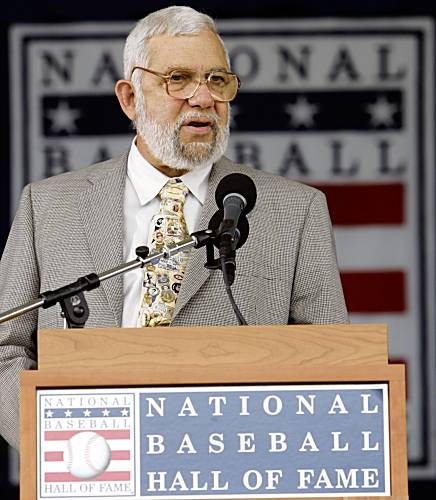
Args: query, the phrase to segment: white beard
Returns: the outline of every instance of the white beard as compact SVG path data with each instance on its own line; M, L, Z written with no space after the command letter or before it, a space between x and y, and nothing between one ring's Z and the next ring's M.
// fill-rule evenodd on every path
M217 115L212 113L198 112L188 112L182 113L174 124L168 123L161 124L147 114L142 93L137 93L135 126L138 133L154 157L166 165L176 170L195 170L213 164L223 155L227 147L229 135L229 124L222 126ZM188 121L204 118L211 121L212 132L213 136L211 143L197 142L189 142L185 144L180 141L181 126Z

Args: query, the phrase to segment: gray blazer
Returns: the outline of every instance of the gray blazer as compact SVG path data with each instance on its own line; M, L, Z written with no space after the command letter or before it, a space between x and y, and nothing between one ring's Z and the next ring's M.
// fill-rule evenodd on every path
M347 322L347 314L340 282L330 221L324 195L316 189L232 162L223 157L213 167L210 175L207 199L201 214L199 228L205 228L217 208L214 199L215 190L222 177L233 172L242 172L254 180L258 193L256 206L248 216L250 232L247 242L237 253L237 273L233 288L235 299L248 324L335 323ZM123 205L127 163L127 152L120 157L83 169L36 182L25 187L0 265L0 312L36 298L40 292L59 287L91 272L100 273L123 262ZM0 325L0 432L12 446L18 447L18 383L20 370L34 368L36 364L34 337L36 328L63 328L59 305L49 309L36 311ZM205 248L192 251L176 305L172 325L220 325L237 323L225 291L221 272L205 270ZM121 325L123 298L123 279L118 277L102 283L101 287L87 294L90 311L88 327L112 327Z

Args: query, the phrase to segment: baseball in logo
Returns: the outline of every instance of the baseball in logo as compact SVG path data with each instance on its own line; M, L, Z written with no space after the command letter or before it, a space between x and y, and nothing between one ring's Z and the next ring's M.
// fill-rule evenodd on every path
M72 475L79 479L85 480L88 479L94 479L103 473L107 468L110 462L111 456L111 451L108 443L104 437L97 433L89 431L77 433L70 438L66 444L64 455L64 461L67 468Z

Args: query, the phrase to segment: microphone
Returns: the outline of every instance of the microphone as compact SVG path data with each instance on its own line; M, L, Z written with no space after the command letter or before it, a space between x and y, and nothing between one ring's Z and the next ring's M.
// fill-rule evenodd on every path
M240 236L238 225L239 218L249 213L253 208L255 204L257 196L256 188L252 179L244 174L235 173L226 176L220 181L215 194L215 198L219 209L223 209L223 218L219 226L217 233L221 241L226 240L230 240L233 250L235 250Z
M248 224L245 217L253 208L255 204L257 196L257 192L253 180L244 174L234 173L225 177L220 181L215 194L215 198L219 209L218 213L223 216L217 231L218 248L224 277L227 285L231 286L234 280L236 267L235 258L235 251L238 245L241 234L238 228L238 223L243 230L243 244L248 236Z

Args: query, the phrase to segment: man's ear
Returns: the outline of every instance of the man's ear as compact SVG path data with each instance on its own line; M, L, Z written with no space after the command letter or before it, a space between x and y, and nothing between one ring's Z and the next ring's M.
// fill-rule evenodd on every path
M115 93L117 97L121 107L123 111L131 121L135 120L136 116L135 105L135 96L133 86L131 82L127 80L118 80L115 86Z

